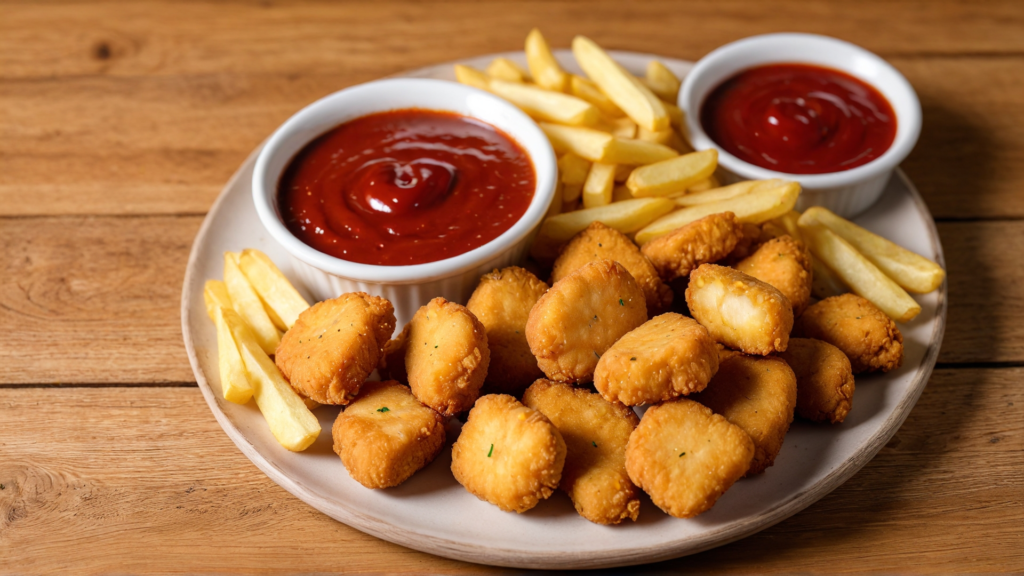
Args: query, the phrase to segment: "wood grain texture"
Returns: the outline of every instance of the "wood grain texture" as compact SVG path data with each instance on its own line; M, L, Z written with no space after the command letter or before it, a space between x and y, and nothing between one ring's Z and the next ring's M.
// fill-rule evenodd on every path
M76 572L184 572L242 571L379 572L482 573L492 569L440 559L376 540L329 519L275 486L234 448L215 422L196 388L131 388L1 389L0 399L0 573L40 572L74 568ZM914 411L893 440L869 465L838 490L791 519L743 541L684 559L634 569L646 572L689 570L704 572L752 571L765 572L836 571L837 566L899 572L913 565L916 572L987 571L1024 566L1024 535L1019 531L1024 494L1024 478L1018 472L1024 442L1024 392L1019 385L1024 369L938 370Z

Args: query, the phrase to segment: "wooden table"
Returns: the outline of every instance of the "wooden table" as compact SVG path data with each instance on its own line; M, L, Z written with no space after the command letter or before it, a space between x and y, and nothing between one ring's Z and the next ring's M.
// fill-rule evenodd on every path
M0 11L0 330L6 337L0 347L0 573L30 573L67 569L85 572L311 571L490 572L490 568L437 558L377 540L329 519L279 488L242 456L219 428L195 386L180 333L179 301L186 257L205 212L245 156L294 111L328 92L403 70L484 53L520 49L527 30L539 25L555 47L567 46L574 34L586 34L609 48L653 52L695 60L717 46L748 35L776 31L818 32L850 40L884 56L906 75L918 91L925 111L922 139L903 167L923 193L938 223L949 267L949 321L938 367L918 404L894 439L855 478L802 513L741 542L637 571L766 572L906 571L923 572L1024 570L1024 206L1024 5L1018 1L986 2L769 3L752 0L705 2L505 2L336 4L101 2L4 3Z

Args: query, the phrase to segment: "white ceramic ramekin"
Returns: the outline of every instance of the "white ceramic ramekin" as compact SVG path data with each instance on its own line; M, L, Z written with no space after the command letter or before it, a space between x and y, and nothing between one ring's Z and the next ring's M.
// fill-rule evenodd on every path
M259 154L254 169L252 188L256 210L264 227L291 255L298 276L318 300L332 298L346 292L361 291L387 298L394 306L399 327L403 326L419 307L438 296L464 304L483 273L495 269L519 263L525 255L529 242L552 201L556 183L556 159L549 142L535 122L511 104L488 93L456 83L429 79L385 79L345 89L314 102L293 116L274 132ZM435 262L405 266L380 266L350 262L322 253L299 240L283 224L277 204L278 186L281 174L296 153L312 140L332 128L349 120L372 113L405 108L417 108L455 112L493 125L512 137L530 156L535 170L536 184L534 196L523 217L504 233L485 245L460 255Z
M892 66L876 55L851 43L820 35L789 33L780 33L749 37L718 48L700 60L686 77L680 92L678 104L686 112L686 125L691 143L696 150L715 148L719 153L719 165L732 180L781 178L798 181L803 189L797 208L802 210L810 206L823 206L844 217L853 217L870 207L880 196L894 169L910 153L918 138L921 126L921 110L917 95L907 80ZM724 150L705 133L700 122L700 108L708 94L723 82L742 70L769 63L805 63L838 69L862 80L879 90L892 105L897 118L897 133L891 146L883 155L866 164L849 170L825 174L788 174L756 166L740 159Z

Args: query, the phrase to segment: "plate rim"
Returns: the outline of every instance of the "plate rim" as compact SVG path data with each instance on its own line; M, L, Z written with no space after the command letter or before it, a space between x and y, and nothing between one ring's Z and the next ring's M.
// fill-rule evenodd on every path
M346 509L335 501L323 497L264 458L219 407L214 393L199 362L188 320L192 302L189 288L194 282L199 252L212 225L213 218L237 182L254 162L265 141L251 152L227 182L208 211L191 246L183 283L180 309L183 339L191 367L199 388L217 422L235 445L257 468L289 493L326 515L353 528L378 538L426 553L479 564L519 568L550 569L619 567L655 562L694 554L739 540L772 526L800 512L840 486L867 464L896 433L908 416L926 387L938 359L947 319L948 275L937 292L936 323L911 387L913 392L903 399L880 426L879 431L843 462L813 486L793 494L775 508L699 535L643 548L608 549L597 552L536 551L526 555L521 550L497 548L442 538L409 530L361 513ZM923 215L937 262L945 268L944 253L934 218L917 189L901 169L897 168L892 175L905 185L919 213ZM515 51L481 55L427 66L402 72L388 77L413 75L444 66L480 59L523 54ZM692 66L693 62L649 53L614 50L610 54L629 58L652 57L678 65Z

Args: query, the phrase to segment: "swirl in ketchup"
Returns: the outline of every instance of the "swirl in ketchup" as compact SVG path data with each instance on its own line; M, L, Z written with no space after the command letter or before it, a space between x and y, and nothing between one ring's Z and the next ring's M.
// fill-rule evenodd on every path
M320 251L348 261L377 265L409 265L438 261L468 252L500 236L522 217L532 200L536 181L533 165L525 151L504 133L489 124L453 113L415 109L405 109L372 114L342 124L313 140L293 158L280 179L278 199L280 213L287 228L303 242Z
M897 120L890 103L875 88L852 76L837 70L811 65L786 63L766 65L745 70L726 81L709 94L701 109L701 125L710 138L731 154L751 164L778 171L795 174L820 174L846 170L863 165L880 156L891 146L896 134Z

